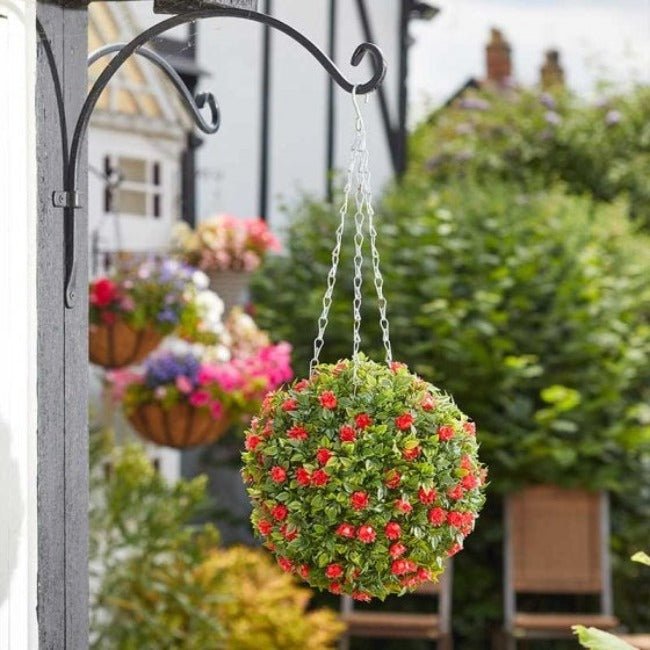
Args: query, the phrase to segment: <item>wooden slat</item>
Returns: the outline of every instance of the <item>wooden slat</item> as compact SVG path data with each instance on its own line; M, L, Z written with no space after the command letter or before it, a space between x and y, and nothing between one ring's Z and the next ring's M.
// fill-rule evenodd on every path
M570 634L572 625L577 625L592 626L605 629L612 629L620 623L616 617L599 614L559 613L538 614L536 613L517 613L514 618L514 628L524 630L557 631L566 630Z
M343 622L347 625L349 634L353 636L396 638L422 638L435 639L440 636L438 616L431 614L423 614L384 612L363 612L355 611L342 616Z
M630 635L616 635L617 637L633 646L639 650L650 650L650 634L632 634Z

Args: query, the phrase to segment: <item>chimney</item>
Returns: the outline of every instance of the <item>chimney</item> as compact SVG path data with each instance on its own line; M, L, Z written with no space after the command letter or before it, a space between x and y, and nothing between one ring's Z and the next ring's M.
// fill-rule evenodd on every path
M559 51L555 50L549 50L545 52L545 60L540 69L540 83L543 89L547 89L564 85L564 71L560 63L559 57L560 59Z
M500 30L492 27L491 34L491 39L489 43L486 47L486 58L487 78L488 82L502 85L510 78L512 73L511 54L511 48L508 42L504 38Z

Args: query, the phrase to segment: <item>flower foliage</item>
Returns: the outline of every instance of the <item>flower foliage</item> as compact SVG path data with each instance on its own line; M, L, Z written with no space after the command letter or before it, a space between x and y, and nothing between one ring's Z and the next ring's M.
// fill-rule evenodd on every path
M122 266L109 276L97 278L89 286L89 316L91 325L112 324L119 318L138 330L150 327L165 335L177 331L184 336L207 343L216 342L224 305L216 295L206 290L208 285L207 276L195 268L171 259L149 258L137 264Z
M485 470L478 461L475 427L446 394L410 373L403 364L381 365L360 356L356 384L352 362L342 361L335 365L320 365L310 380L303 380L265 397L261 417L254 419L247 433L244 474L254 506L252 520L256 530L274 552L282 569L300 576L312 586L364 600L412 589L423 581L434 579L443 569L445 559L462 548L464 538L473 530L475 519L484 501L483 489Z
M140 368L113 371L110 376L114 386L115 398L122 400L127 415L143 404L158 403L167 409L178 403L186 402L197 408L209 410L214 418L218 419L226 413L231 418L256 412L266 392L275 389L293 376L290 364L291 347L285 343L264 346L246 358L235 358L221 362L205 362L198 353L200 347L177 342L173 349L163 348L151 355Z
M186 261L206 271L218 270L251 271L259 267L267 251L278 251L280 247L279 241L269 230L265 222L259 218L242 219L227 215L219 215L211 219L203 221L193 231L186 223L179 223L175 228L173 245L177 254Z

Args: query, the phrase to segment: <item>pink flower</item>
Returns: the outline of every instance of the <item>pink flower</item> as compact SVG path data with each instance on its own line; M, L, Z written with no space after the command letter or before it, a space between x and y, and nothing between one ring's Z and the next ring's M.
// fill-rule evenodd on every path
M207 405L210 400L210 396L207 392L198 390L191 394L189 398L190 404L197 407L201 407Z
M215 399L210 405L211 415L213 419L217 420L221 418L224 410L221 402Z
M425 395L420 404L421 408L426 411L430 411L436 408L436 402L433 396L429 395Z
M410 503L407 500L401 499L396 500L394 505L396 509L406 514L410 513L413 509Z
M181 375L176 378L175 384L177 388L180 392L184 394L188 394L192 392L193 386L191 381L185 375Z
M464 431L470 435L475 435L476 433L476 426L474 422L464 422L463 427Z
M396 543L391 545L389 549L389 554L391 558L396 559L400 557L407 551L407 547L401 543Z

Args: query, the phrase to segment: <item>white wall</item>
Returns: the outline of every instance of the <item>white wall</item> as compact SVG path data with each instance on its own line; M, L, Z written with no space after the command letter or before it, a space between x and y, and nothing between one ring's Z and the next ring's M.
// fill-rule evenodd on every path
M34 84L35 80L35 6L32 0L0 0L0 153L0 303L3 313L0 323L0 650L30 650L38 647L36 605L37 556L36 447L37 406L36 395L36 185Z

